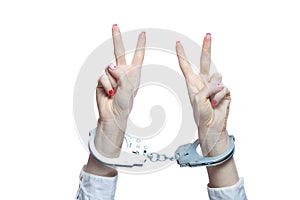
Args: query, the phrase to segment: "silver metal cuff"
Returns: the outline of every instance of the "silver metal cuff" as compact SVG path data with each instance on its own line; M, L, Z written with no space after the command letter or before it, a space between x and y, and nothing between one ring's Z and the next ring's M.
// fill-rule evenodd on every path
M198 139L193 143L189 143L178 147L175 153L175 157L177 161L177 162L180 166L181 167L190 166L188 167L209 166L215 166L223 163L228 160L233 156L235 148L235 137L233 136L229 136L229 146L225 152L217 156L213 157L204 157L198 154L196 150L197 146L199 145L199 141Z

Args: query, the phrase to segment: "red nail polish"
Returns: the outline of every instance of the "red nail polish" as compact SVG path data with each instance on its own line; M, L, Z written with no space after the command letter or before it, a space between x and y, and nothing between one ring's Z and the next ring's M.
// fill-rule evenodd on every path
M109 90L109 95L112 96L114 95L114 91L113 90Z
M217 102L214 100L213 99L211 103L213 108L214 106L215 108L215 106Z
M206 36L211 36L211 33L206 33Z
M113 24L113 27L117 26L117 24Z

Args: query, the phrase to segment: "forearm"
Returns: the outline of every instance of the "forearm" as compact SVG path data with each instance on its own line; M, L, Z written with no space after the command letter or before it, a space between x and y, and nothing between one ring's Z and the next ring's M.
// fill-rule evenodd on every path
M85 172L100 176L109 177L113 177L117 176L118 173L117 170L111 167L106 166L98 162L94 159L92 155L89 155L88 161L86 166L84 170L85 170Z
M80 174L80 178L79 187L77 192L76 199L83 200L88 199L92 200L101 199L114 199L116 188L118 178L116 169L111 168L103 165L99 163L93 159L92 155L90 155L89 158L87 165L84 166Z
M124 138L124 132L126 128L126 125L122 125L122 129L120 129L118 124L117 124L113 121L110 121L106 122L99 122L96 129L95 146L98 152L102 155L109 158L115 158L119 157L122 145ZM124 121L126 120L121 120Z
M239 180L239 178L237 170L233 156L232 158L224 163L217 166L209 167L207 167L207 169L209 180L209 184L208 186L212 188L218 188L231 186L238 182Z
M102 154L103 156L111 158L118 157L120 153L121 148L124 136L124 133L122 132L115 126L106 124L99 122L96 131L95 145L98 152ZM90 154L89 157L85 170L87 172L95 175L107 177L113 177L117 175L118 174L116 169L115 168L106 166L99 162Z
M237 170L233 156L232 158L225 162L219 165L211 167L207 167L207 169L209 180L209 187L214 188L226 187L231 186L238 182L239 178ZM216 144L213 149L208 155L209 157L217 156L223 153L228 147L228 136L227 132L222 136L226 136L218 142Z

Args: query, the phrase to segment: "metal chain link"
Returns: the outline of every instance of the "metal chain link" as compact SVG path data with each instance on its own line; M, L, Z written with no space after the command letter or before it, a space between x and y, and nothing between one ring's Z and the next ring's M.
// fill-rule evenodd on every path
M160 161L160 162L168 160L173 161L175 160L175 157L174 156L170 157L166 156L165 154L151 153L149 154L147 154L147 158L152 162L156 162Z
M147 153L148 151L148 147L147 145L143 143L143 141L139 138L132 137L126 134L124 140L126 140L127 148L127 152L129 149L129 153L130 152L137 155L141 154L147 158L152 162L160 162L166 161L168 160L173 161L175 160L175 156L169 157L164 154L161 154L153 152L151 153Z

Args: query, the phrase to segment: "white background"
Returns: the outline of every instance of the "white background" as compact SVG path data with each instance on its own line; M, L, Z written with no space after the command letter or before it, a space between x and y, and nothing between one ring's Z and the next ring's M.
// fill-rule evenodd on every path
M82 145L75 128L72 111L73 91L76 78L82 64L87 57L97 46L110 37L112 24L117 23L123 32L139 28L163 28L177 31L200 43L206 32L211 32L213 39L213 60L224 77L224 82L231 90L232 100L228 131L236 136L236 160L240 176L245 177L245 186L249 199L294 199L298 196L299 164L299 88L299 51L300 39L299 20L300 16L297 1L196 1L154 1L1 1L0 6L0 113L1 127L0 151L1 157L0 183L1 199L74 199L78 184L78 176L82 166L87 161L88 153ZM206 190L207 176L204 168L180 169L176 164L166 170L146 175L134 175L120 174L116 199L122 200L131 199L208 199Z

